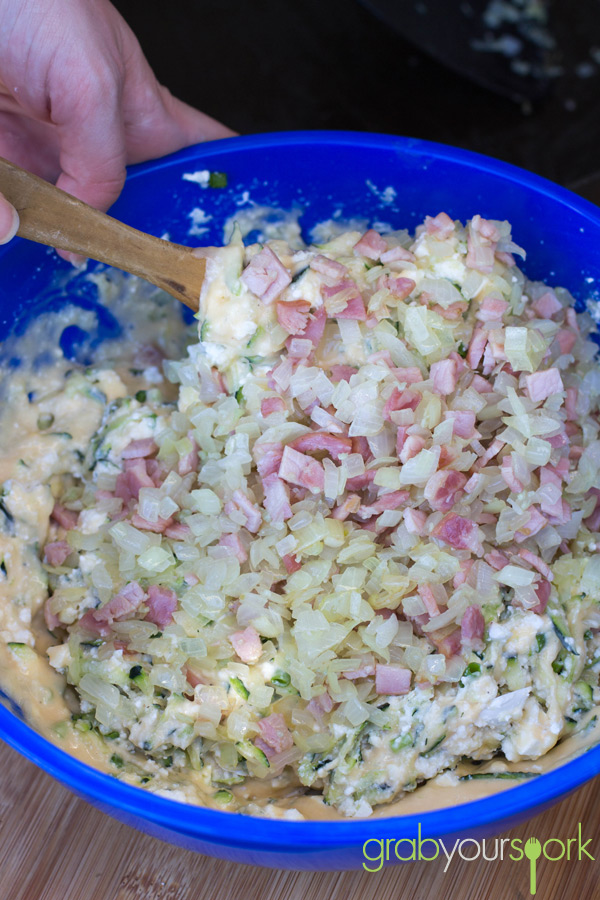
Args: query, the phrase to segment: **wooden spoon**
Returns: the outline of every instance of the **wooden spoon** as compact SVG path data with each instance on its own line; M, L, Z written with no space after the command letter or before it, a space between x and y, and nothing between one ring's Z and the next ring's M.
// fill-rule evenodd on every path
M20 225L17 234L26 239L97 260L141 277L172 295L194 311L198 310L200 293L205 273L205 259L194 255L194 249L157 238L133 228L91 207L47 182L0 157L0 191L19 213Z

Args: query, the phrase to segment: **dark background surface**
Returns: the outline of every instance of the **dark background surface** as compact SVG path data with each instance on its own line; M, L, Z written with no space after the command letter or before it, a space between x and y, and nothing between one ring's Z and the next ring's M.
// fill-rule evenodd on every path
M173 0L116 0L116 5L136 33L157 76L173 93L242 133L304 129L342 129L402 134L463 147L509 161L577 190L600 204L600 0L551 0L548 27L555 44L549 53L553 71L539 100L517 102L486 89L435 61L356 0ZM444 0L445 15L456 16L461 0ZM421 2L425 22L435 14ZM481 66L486 68L490 54L481 53ZM413 6L413 0L397 0L397 6ZM435 19L436 30L443 36L439 13ZM507 0L518 6L531 0Z

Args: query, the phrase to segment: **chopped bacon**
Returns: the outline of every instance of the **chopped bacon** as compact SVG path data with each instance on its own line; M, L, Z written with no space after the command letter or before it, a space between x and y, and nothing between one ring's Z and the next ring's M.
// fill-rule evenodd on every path
M148 606L148 612L144 619L153 623L162 628L165 627L173 622L173 614L177 608L178 601L177 596L173 590L159 585L150 585L148 588L148 595L145 605Z
M98 622L104 622L111 624L115 619L117 620L125 618L133 612L145 601L146 597L145 593L137 581L132 581L126 585L113 597L104 606L92 611L94 619Z
M51 518L67 531L76 527L78 521L79 513L73 510L68 509L56 501L51 514Z
M146 460L142 458L124 460L126 480L127 486L132 498L138 499L140 488L155 488L154 482L147 471L146 464Z
M164 532L166 537L176 541L183 540L191 534L191 529L187 524L179 522L174 523L174 524L166 526Z
M317 720L322 720L323 713L327 713L331 712L334 706L334 702L328 692L326 691L316 697L315 697L308 703L306 708L313 714Z
M111 629L107 622L98 620L95 615L96 610L89 610L80 618L77 624L81 628L86 632L96 637L107 637L112 634Z
M322 492L324 485L324 471L321 463L289 446L285 446L278 473L279 477L292 484L307 488L313 493Z
M245 525L246 529L252 533L256 533L260 529L262 522L262 516L258 506L251 501L241 490L237 489L232 493L232 501L235 505L246 517L246 521Z
M539 602L533 607L531 607L531 611L540 615L544 614L551 592L551 586L550 582L542 578L535 586L535 592Z
M397 665L386 665L376 664L375 669L375 687L376 693L386 695L402 695L407 693L411 690L412 671Z
M381 254L380 261L385 264L393 263L398 261L407 262L415 262L415 257L412 252L398 245L393 247Z
M146 459L146 471L156 487L160 487L168 472L164 464L158 460L154 459Z
M537 555L526 549L523 548L518 551L518 555L526 562L533 566L535 568L547 579L552 580L552 572L549 566Z
M509 308L509 303L500 296L490 294L484 298L476 313L476 318L481 321L488 322L493 321L495 322L500 321Z
M342 364L336 364L331 366L330 371L330 377L333 382L347 381L349 382L350 378L358 371L356 367Z
M466 360L471 369L476 369L480 363L488 341L488 334L478 327L473 331L467 352Z
M387 244L385 240L379 233L372 229L369 229L354 246L354 252L370 259L377 260L380 258L381 254L387 251Z
M359 518L366 519L378 515L386 510L395 510L403 506L410 498L410 492L405 489L400 491L392 491L379 497L374 503L367 506L363 506L359 509L357 514Z
M428 615L432 618L439 615L440 611L430 584L429 583L425 583L418 586L418 592L422 600Z
M376 469L370 469L359 475L349 479L346 483L346 489L353 491L361 490L368 486L374 480L376 473Z
M457 321L468 308L468 304L464 301L458 301L444 308L438 304L432 307L431 310L443 318L449 321ZM425 297L425 292L422 292L421 297Z
M418 435L409 435L404 442L402 449L399 455L400 461L404 464L414 457L425 448L425 439Z
M406 528L409 533L421 536L423 534L425 525L427 519L427 515L423 510L407 508L404 512L404 523Z
M361 504L361 499L359 495L351 493L347 495L343 503L335 508L332 513L332 518L342 521L346 520L348 516L357 512Z
M305 339L310 340L316 349L323 336L327 319L327 313L322 306L309 316L308 323L301 336Z
M262 399L261 403L261 415L265 418L273 413L281 412L285 410L286 406L285 401L280 397L270 397Z
M276 306L277 318L280 325L291 335L297 335L303 333L307 326L311 303L302 299L290 301L279 301Z
M471 220L468 231L466 266L485 273L492 273L495 261L494 255L500 235L495 225L484 219L479 215L475 215Z
M266 744L278 753L291 748L293 745L293 738L282 714L278 713L274 713L269 716L258 720L258 725L262 738Z
M479 538L477 525L471 521L454 513L448 513L435 527L432 532L433 536L456 549L470 550L478 556L483 556L483 550Z
M444 412L444 419L452 419L453 423L453 434L464 439L469 440L475 438L475 422L476 418L474 412L470 410L452 410Z
M207 682L205 678L202 674L194 672L189 666L185 666L184 671L185 676L188 683L192 688L194 688L199 685L206 684Z
M438 394L443 395L447 395L453 393L456 388L457 382L457 367L456 362L451 358L432 363L430 370L430 375L433 381L433 391Z
M410 384L419 383L423 381L423 376L419 368L415 366L411 367L404 367L392 368L392 372L399 382L404 382Z
M230 533L228 534L223 534L219 540L219 546L222 546L232 550L235 556L242 565L248 558L248 553L237 533Z
M576 420L577 416L577 409L578 389L571 387L566 388L565 407L567 421L572 422Z
M300 559L292 554L285 554L282 558L287 574L292 574L300 569L302 564Z
M165 533L167 528L169 528L173 525L174 521L172 517L167 518L169 519L158 518L156 522L152 522L144 518L136 512L131 519L131 523L135 528L156 533Z
M303 453L309 453L322 451L326 451L329 455L335 459L339 459L340 455L345 454L350 454L352 451L352 439L327 432L317 431L304 434L290 442L288 446Z
M532 307L541 319L550 319L559 312L561 312L563 308L560 302L552 291L547 291L535 301L533 302Z
M484 453L478 460L476 464L476 468L482 468L496 456L505 445L505 442L499 438L495 438Z
M494 570L499 571L507 565L509 564L509 559L503 552L493 548L489 553L485 554L484 559Z
M245 663L251 664L256 663L262 654L262 644L259 633L253 626L248 626L242 631L236 632L231 635L229 639L238 657Z
M366 320L367 316L363 300L360 295L349 299L344 309L335 313L334 317L338 319L350 319L362 321Z
M453 587L456 589L466 582L474 562L472 559L460 560L460 571L453 577Z
M544 527L548 524L548 520L539 512L535 506L530 506L528 511L529 513L529 519L526 525L516 532L515 539L519 543L536 534Z
M433 632L428 635L440 653L449 658L459 654L462 648L462 641L461 628L457 627L445 635L440 635Z
M434 473L427 482L424 489L424 495L433 510L446 512L451 509L458 497L463 491L467 479L464 473L453 470L441 470Z
M342 676L344 678L352 681L372 676L375 672L375 666L370 664L366 664L349 671L345 671Z
M421 397L416 391L408 389L404 390L394 387L392 392L385 404L383 410L383 418L389 421L391 420L391 412L407 409L415 410L419 404Z
M479 374L475 374L472 381L471 386L479 393L485 394L488 393L493 393L494 391L492 384L485 378Z
M570 329L560 329L557 335L557 339L561 355L570 354L577 340L577 334Z
M378 280L378 289L386 289L392 294L395 299L404 300L412 293L416 286L416 282L412 279L404 277L391 275L383 275Z
M192 445L192 449L180 457L177 467L178 474L184 476L192 472L197 471L199 459L197 442L195 440L192 433L188 433L188 438Z
M275 472L263 478L262 482L265 495L263 506L269 514L272 522L279 524L292 517L293 513L290 504L290 496L289 487Z
M501 465L501 474L505 482L511 491L519 494L524 488L523 484L518 479L515 474L513 462L511 454L507 454L502 460Z
M262 299L265 304L271 304L291 282L291 275L275 254L269 247L265 246L250 262L242 273L241 280L250 291Z
M481 646L483 638L485 626L485 621L480 607L476 605L472 605L467 608L464 613L461 622L461 643L463 648L472 648L476 646Z
M145 438L131 441L122 453L122 459L132 459L151 456L158 451L158 447L152 438Z
M526 376L526 381L527 389L530 399L534 402L542 401L555 394L563 392L564 388L560 373L557 368L551 368L546 370L537 372Z
M347 267L337 261L328 258L319 254L312 259L310 263L310 268L327 278L332 279L333 282L342 280L348 273Z
M425 228L426 232L440 240L445 240L453 234L455 229L455 223L445 212L441 212L434 217L426 216L425 221Z
M56 541L54 542L47 543L44 549L45 555L45 559L50 566L61 566L73 551L70 545L65 541Z
M254 458L259 475L263 478L268 475L278 471L280 466L283 453L283 444L276 442L264 442L255 445L253 451Z

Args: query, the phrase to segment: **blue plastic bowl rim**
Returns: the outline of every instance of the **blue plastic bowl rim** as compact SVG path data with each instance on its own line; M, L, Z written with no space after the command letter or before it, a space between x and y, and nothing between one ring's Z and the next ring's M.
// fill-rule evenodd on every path
M600 743L560 767L524 783L488 797L455 806L404 816L365 819L292 821L245 816L180 803L129 785L84 764L38 734L0 703L0 734L6 743L59 780L103 808L108 807L171 832L223 846L274 852L298 852L311 849L325 851L360 845L370 838L416 836L419 824L423 835L434 837L470 830L474 833L496 822L512 821L553 802L600 773ZM512 165L477 153L424 140L380 134L327 131L299 131L239 137L192 146L161 159L135 165L129 169L128 178L136 178L179 162L198 160L215 154L220 157L246 150L271 149L275 147L348 146L357 148L396 151L400 155L458 162L479 171L499 176L524 188L553 199L577 213L600 229L600 209L569 191L541 177Z

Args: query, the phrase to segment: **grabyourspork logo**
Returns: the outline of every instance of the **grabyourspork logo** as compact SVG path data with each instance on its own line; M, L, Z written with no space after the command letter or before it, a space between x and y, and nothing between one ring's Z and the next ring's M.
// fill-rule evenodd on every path
M363 843L363 868L368 872L375 873L380 871L387 861L432 861L445 858L444 873L446 873L455 857L469 862L478 860L482 862L503 861L509 859L515 862L529 860L530 891L533 896L537 890L537 862L542 857L551 862L566 859L570 861L596 860L588 848L592 841L591 837L584 840L581 822L577 824L577 834L564 840L552 837L542 843L535 835L524 841L518 838L488 838L482 839L468 838L456 839L452 846L447 846L443 839L422 838L420 822L416 838L385 839L371 838Z

